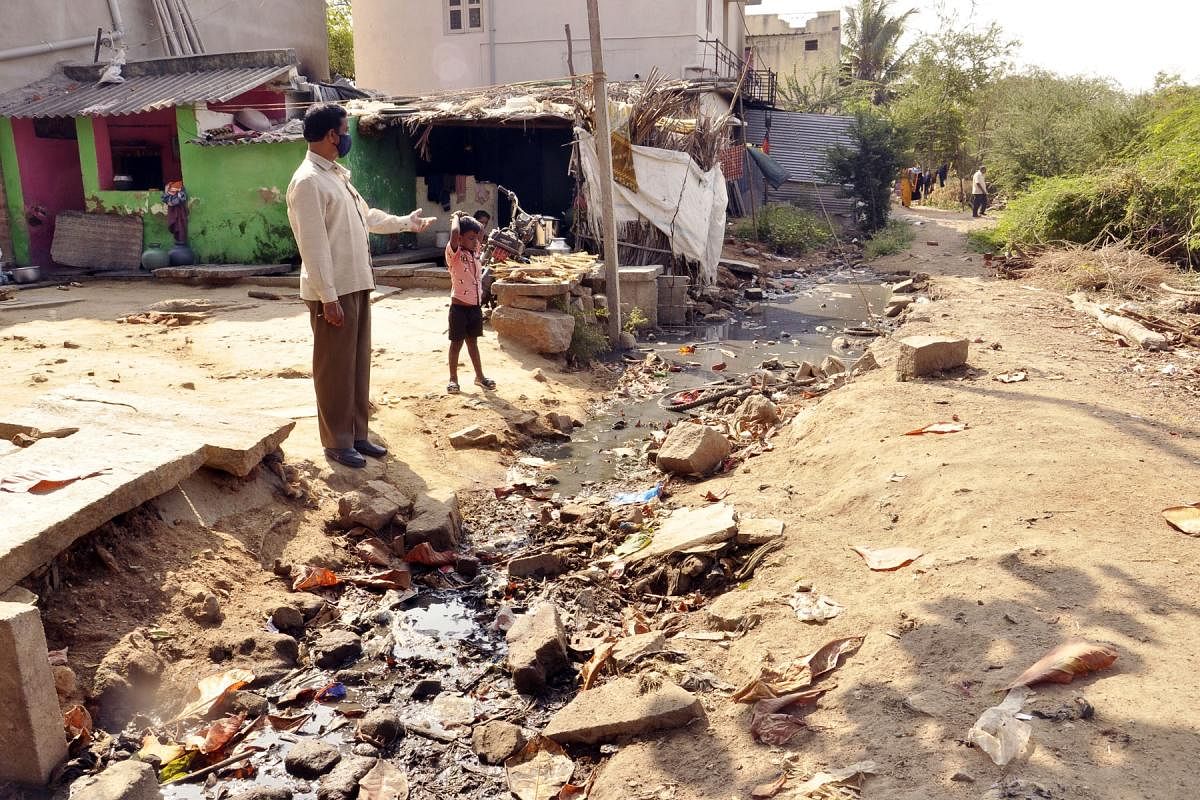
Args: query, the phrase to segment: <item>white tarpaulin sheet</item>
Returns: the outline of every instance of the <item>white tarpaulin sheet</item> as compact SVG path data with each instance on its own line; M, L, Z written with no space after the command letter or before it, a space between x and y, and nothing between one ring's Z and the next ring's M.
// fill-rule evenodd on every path
M673 253L699 263L699 278L702 285L715 284L725 233L727 198L725 179L718 166L704 173L687 153L634 145L633 157L639 190L635 192L613 182L616 223L647 220L669 238ZM602 207L599 194L599 161L594 139L591 134L577 128L590 220L599 227Z

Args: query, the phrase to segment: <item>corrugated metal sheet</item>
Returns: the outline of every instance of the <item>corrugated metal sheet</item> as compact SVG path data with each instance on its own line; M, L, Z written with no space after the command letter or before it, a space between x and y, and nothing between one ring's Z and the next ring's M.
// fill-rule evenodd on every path
M290 66L229 68L171 74L130 77L124 83L101 86L72 80L62 75L0 95L0 117L26 118L125 115L199 102L224 102L288 74L294 69Z
M853 145L850 133L854 120L850 117L771 111L770 155L788 170L789 180L777 189L768 190L769 201L794 203L818 211L823 203L829 213L850 213L854 204L841 186L829 184L825 172L828 163L827 154L831 147ZM766 111L761 109L746 109L746 141L759 146L766 132Z

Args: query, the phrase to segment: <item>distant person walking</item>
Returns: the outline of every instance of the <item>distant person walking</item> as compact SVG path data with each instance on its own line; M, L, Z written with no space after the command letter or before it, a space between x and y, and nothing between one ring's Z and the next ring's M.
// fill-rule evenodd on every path
M900 173L899 182L900 195L902 204L905 208L911 207L913 196L913 190L912 171L908 168L903 168Z
M320 437L327 458L352 468L366 467L365 456L382 458L388 450L368 440L369 392L371 364L371 293L375 286L370 257L368 233L420 232L430 226L436 218L423 218L420 209L401 217L371 208L350 182L350 172L336 161L350 153L351 146L346 109L334 104L311 106L304 117L303 131L309 151L294 174L287 191L288 216L301 257L300 296L308 305L314 338L313 369Z
M986 209L988 201L988 187L986 181L986 168L981 165L974 175L972 181L972 217L976 217L986 216Z

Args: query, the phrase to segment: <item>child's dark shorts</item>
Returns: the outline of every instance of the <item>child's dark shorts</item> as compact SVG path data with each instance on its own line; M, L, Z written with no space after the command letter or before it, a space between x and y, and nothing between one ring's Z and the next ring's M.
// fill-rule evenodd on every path
M449 313L449 339L453 342L462 341L466 339L482 337L483 331L483 318L481 306L458 305L451 303Z

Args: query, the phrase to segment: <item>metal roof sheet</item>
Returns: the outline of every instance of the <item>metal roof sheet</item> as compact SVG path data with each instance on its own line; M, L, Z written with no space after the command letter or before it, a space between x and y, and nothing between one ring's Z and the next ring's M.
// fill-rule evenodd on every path
M104 85L73 80L62 74L0 95L0 117L30 118L126 115L200 102L224 102L291 73L294 66L276 66L227 68L199 71L129 77L123 83Z
M829 184L825 171L828 163L827 151L834 146L853 146L851 131L854 121L851 117L771 111L770 155L788 170L790 180L803 183ZM766 133L766 111L761 109L747 109L745 113L747 126L746 137L748 142L759 145Z

